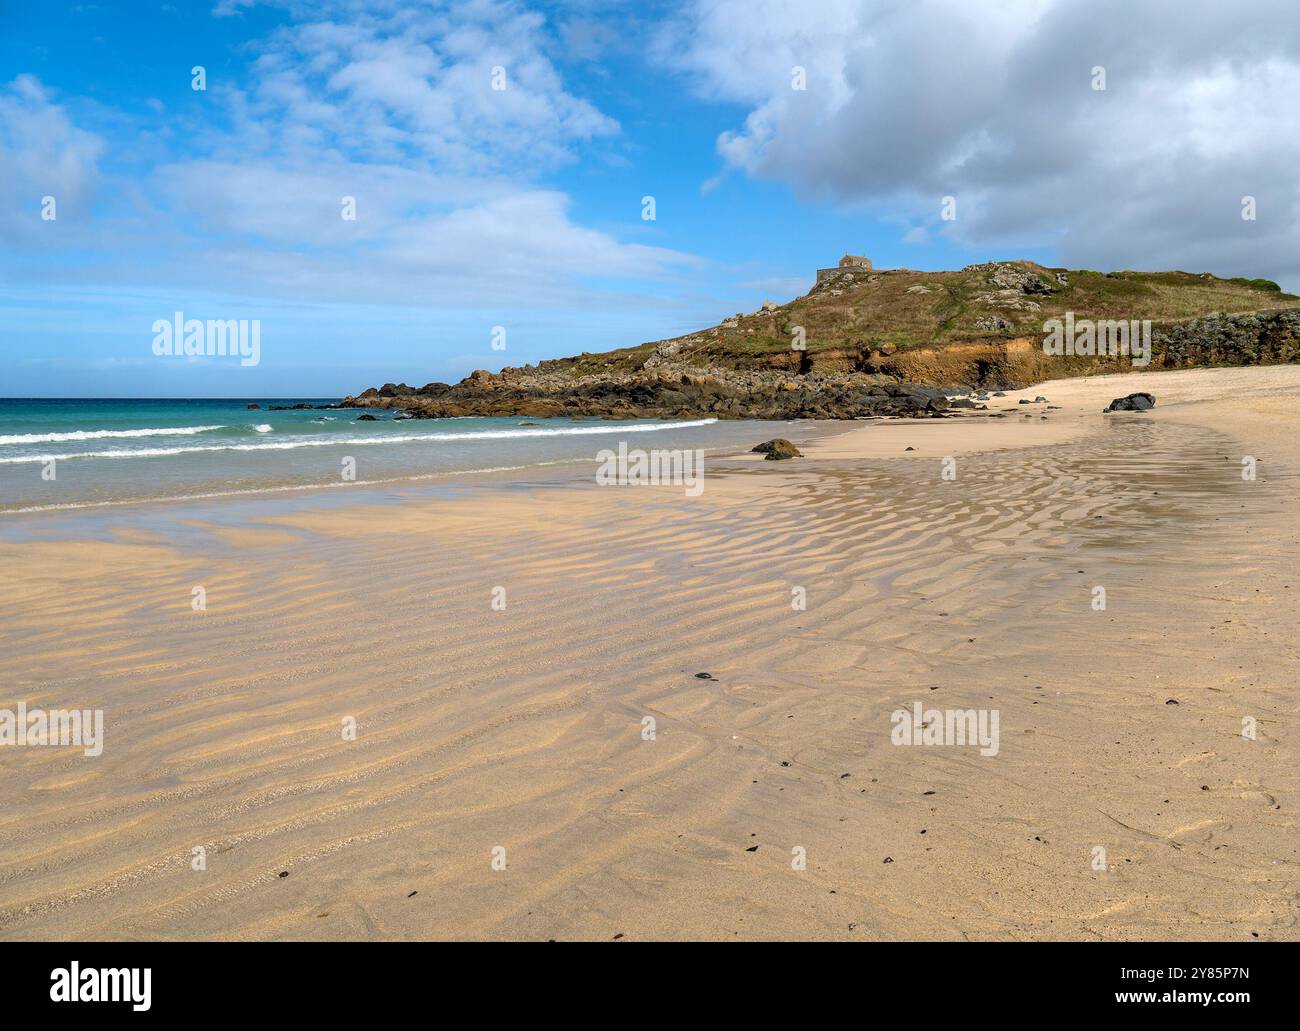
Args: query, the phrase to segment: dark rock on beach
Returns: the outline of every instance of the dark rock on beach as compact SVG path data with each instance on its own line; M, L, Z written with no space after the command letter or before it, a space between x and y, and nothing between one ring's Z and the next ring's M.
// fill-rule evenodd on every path
M1136 392L1121 398L1114 399L1103 412L1130 411L1146 411L1155 407L1156 399L1152 394L1144 392Z
M364 413L358 417L356 421L378 421L377 417L368 413Z
M765 455L765 460L782 460L803 457L801 452L788 440L781 438L774 439L760 444L751 449L751 453L761 453Z

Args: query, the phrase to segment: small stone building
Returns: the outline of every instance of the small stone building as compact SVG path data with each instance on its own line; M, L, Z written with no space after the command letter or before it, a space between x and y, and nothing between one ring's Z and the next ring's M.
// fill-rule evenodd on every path
M816 282L819 284L828 278L836 275L846 270L859 270L868 271L872 269L872 261L865 256L845 254L840 260L837 267L828 269L818 269L816 275Z

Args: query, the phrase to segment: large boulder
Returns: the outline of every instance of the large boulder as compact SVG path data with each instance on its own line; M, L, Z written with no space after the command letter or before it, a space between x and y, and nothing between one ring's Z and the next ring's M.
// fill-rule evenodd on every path
M788 440L783 438L775 438L769 441L761 443L750 450L754 453L763 453L766 460L782 460L803 457L801 452Z
M1130 411L1146 411L1152 409L1156 402L1154 395L1146 392L1136 392L1121 398L1114 399L1103 412Z

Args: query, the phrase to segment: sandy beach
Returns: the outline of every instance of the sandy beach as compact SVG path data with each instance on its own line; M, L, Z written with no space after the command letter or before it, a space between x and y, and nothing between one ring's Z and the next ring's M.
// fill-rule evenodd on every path
M992 400L1006 417L857 422L804 445L805 459L711 458L699 497L671 487L596 487L589 467L564 467L521 481L467 478L452 491L407 487L6 517L0 524L1 707L102 709L103 754L59 747L0 747L0 939L614 939L973 940L1300 939L1300 779L1295 630L1300 614L1300 366L1095 377L1052 382ZM895 745L892 713L915 706L998 714L996 755L969 744ZM1107 401L1139 389L1157 395L1153 412L1101 415Z

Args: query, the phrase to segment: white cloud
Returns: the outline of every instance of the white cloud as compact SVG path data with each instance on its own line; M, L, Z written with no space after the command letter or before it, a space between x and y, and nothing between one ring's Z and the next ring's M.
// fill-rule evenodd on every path
M257 115L330 136L330 145L356 157L431 161L446 169L478 171L515 167L524 156L533 170L544 170L574 159L577 145L617 134L619 125L587 101L568 92L546 52L549 39L543 17L507 0L483 0L446 9L405 7L352 11L344 22L318 18L285 28L273 36L256 63L257 80L250 89L250 107Z
M20 75L0 91L0 237L31 246L51 245L68 239L57 231L86 220L99 175L97 164L105 149L100 137L75 127L66 112L36 78L29 75ZM62 224L41 220L42 197L53 196Z
M430 306L521 305L546 308L616 304L615 296L595 296L583 281L594 276L633 279L665 279L696 260L665 248L620 242L609 235L577 225L568 216L569 199L559 191L523 188L504 179L472 180L385 166L342 164L327 168L290 170L276 165L197 162L167 167L160 172L173 212L200 222L204 241L190 254L187 263L247 292L321 301L411 303ZM340 218L342 196L356 197L357 221Z
M744 122L719 135L718 150L726 164L753 176L788 182L808 196L829 198L924 224L969 246L1058 246L1064 263L1095 267L1170 267L1272 276L1300 288L1300 182L1295 173L1300 157L1300 13L1280 0L1180 0L1135 4L1127 0L1024 0L1013 2L832 0L813 6L767 0L710 0L690 6L659 42L658 59L689 74L701 94L749 106ZM940 197L958 197L958 221L938 222ZM1260 217L1254 224L1240 219L1241 196L1257 196ZM807 90L791 89L791 67L806 68ZM1106 69L1106 91L1092 89L1093 67Z
M587 309L627 302L626 293L591 286L591 279L663 280L696 263L690 255L620 239L573 222L568 197L541 184L543 172L577 158L585 145L618 134L617 123L568 91L546 54L550 42L543 20L510 0L481 0L448 8L386 4L287 5L299 20L247 45L254 57L245 81L210 76L201 121L185 114L170 118L165 131L187 145L180 155L117 180L109 193L117 207L88 230L88 255L78 263L47 270L51 281L188 289L316 302ZM0 171L26 188L24 219L37 227L41 193L88 194L103 141L74 127L33 78L21 77L0 98ZM505 66L507 89L492 90L493 66ZM356 198L356 221L341 218L342 198ZM219 14L237 13L245 4L226 4Z

